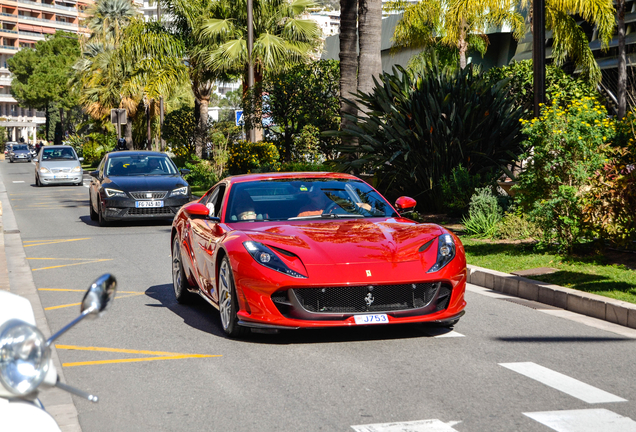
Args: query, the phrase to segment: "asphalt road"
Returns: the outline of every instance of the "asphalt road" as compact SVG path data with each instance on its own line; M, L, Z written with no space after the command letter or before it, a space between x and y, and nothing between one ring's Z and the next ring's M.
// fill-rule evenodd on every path
M78 314L82 291L101 273L110 272L119 280L119 296L101 319L80 324L56 342L68 384L100 395L98 405L74 397L83 431L440 431L512 431L613 432L636 431L636 331L519 300L476 287L469 287L467 313L450 334L421 326L390 326L253 334L245 340L227 340L222 334L217 311L201 300L189 306L177 305L171 289L169 223L139 223L100 228L88 218L88 188L68 186L35 188L33 164L0 162L0 169L50 328L55 332Z

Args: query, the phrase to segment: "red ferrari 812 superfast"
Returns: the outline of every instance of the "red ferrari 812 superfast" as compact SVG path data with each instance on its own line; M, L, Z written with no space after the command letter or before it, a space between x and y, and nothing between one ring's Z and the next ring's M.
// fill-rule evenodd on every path
M225 178L198 200L182 207L174 219L171 236L173 285L177 301L184 302L197 293L219 310L223 331L231 337L240 336L251 328L270 329L288 329L428 322L443 326L453 326L463 314L465 306L466 264L463 246L457 236L439 225L417 223L402 216L415 209L416 201L407 197L398 198L394 207L372 187L358 178L347 174L306 172L299 173L252 174Z

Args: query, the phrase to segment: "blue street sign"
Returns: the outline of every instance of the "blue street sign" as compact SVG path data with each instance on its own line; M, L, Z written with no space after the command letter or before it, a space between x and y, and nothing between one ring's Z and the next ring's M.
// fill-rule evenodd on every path
M235 122L236 126L243 126L244 124L243 114L243 110L235 110Z

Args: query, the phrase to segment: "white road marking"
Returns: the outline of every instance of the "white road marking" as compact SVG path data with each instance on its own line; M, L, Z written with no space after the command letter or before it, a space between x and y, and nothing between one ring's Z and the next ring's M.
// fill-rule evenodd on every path
M13 183L26 183L23 181L13 181Z
M436 338L440 338L459 337L464 337L466 336L455 331L450 331L450 332L434 336Z
M554 411L544 412L525 413L523 414L542 424L558 432L636 432L636 422L629 418L621 416L611 411L604 409L590 409L588 410Z
M589 403L626 402L626 400L560 373L531 362L521 362L517 363L500 363L499 365L514 371L574 397Z
M356 432L457 432L457 430L451 427L461 422L457 421L453 421L445 423L437 419L431 419L427 420L423 420L406 422L401 422L378 424L359 425L351 426Z

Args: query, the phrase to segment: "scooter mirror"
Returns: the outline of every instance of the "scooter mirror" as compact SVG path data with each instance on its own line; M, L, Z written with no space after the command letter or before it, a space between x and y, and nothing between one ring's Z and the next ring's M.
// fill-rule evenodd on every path
M81 308L82 314L86 314L97 315L104 311L115 295L117 283L115 277L110 274L104 274L96 279L87 291L82 301Z

